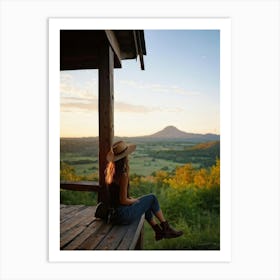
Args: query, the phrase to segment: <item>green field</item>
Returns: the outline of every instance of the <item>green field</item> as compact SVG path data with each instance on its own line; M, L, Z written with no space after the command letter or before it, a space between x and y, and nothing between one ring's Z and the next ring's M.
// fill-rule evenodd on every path
M137 145L136 151L129 156L130 166L130 196L137 197L153 192L157 196L165 216L174 227L183 230L184 235L177 239L154 242L154 234L149 225L145 222L144 249L149 250L220 250L220 183L219 179L220 165L219 161L220 155L220 142L194 143L175 141L134 141ZM95 137L82 139L61 139L61 181L98 180L98 144ZM73 204L96 205L98 196L94 193L66 191L61 189L60 198L62 204Z
M157 159L153 157L146 155L141 155L141 153L136 152L135 155L131 155L129 159L130 161L130 170L131 174L135 174L145 176L151 175L154 172L158 170L165 170L172 171L177 167L183 165L182 163L174 162L170 160L164 159ZM92 173L98 173L98 158L91 158L87 156L82 156L72 153L73 154L69 153L61 155L61 161L74 167L77 175L89 175Z
M200 144L190 142L168 141L136 141L137 148L136 151L129 157L130 161L130 173L145 176L151 175L156 171L161 170L165 170L170 172L175 171L176 167L181 166L187 163L192 163L195 168L210 166L214 164L216 157L219 157L219 144L210 147L210 149L193 149ZM86 142L83 138L80 143L77 139L63 139L61 142L61 147L60 160L65 163L71 165L75 170L77 175L84 176L94 173L98 174L98 144L94 137L91 142L89 138Z

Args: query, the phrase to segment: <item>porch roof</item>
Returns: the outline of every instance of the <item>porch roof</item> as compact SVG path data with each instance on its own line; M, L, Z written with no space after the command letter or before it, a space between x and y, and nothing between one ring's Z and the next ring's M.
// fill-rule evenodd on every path
M136 59L139 55L141 68L144 71L144 64L143 55L146 55L146 50L144 34L144 30L60 30L60 70L96 69L98 69L100 65L100 51L109 44L112 48L114 52L114 68L121 68L121 61L125 59Z

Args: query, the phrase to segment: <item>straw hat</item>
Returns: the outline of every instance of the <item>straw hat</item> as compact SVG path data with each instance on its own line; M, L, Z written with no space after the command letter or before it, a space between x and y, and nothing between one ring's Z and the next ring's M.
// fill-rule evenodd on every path
M111 149L108 153L106 158L107 158L108 161L117 161L123 158L132 153L136 149L136 145L134 144L127 144L123 141L119 141L115 143L114 143Z

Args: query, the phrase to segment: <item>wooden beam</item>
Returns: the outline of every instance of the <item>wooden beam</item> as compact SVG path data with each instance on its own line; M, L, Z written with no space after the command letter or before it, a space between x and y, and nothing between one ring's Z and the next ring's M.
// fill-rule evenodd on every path
M100 189L99 184L98 182L88 181L73 182L61 181L60 183L60 187L61 189L77 191L86 191L99 192Z
M145 70L144 63L143 55L143 51L141 45L141 40L139 31L135 30L133 30L133 34L134 42L135 46L136 58L137 59L138 54L140 59L141 70Z
M105 33L108 40L116 56L116 61L115 61L117 65L116 65L117 67L121 67L121 52L120 48L119 43L116 36L115 35L114 31L110 30L105 30Z
M136 58L137 60L137 56L139 52L138 46L138 42L137 37L136 30L134 30L132 31L133 35L135 48Z
M134 234L134 238L130 245L129 251L134 249L139 250L143 249L143 244L144 238L143 240L144 232L144 224L145 218L144 213L141 217L136 230Z
M142 47L141 44L140 32L138 31L134 31L136 32L137 44L138 52L140 60L141 68L141 70L145 70L144 64L143 53Z
M109 202L105 180L105 176L104 172L106 168L107 163L106 156L112 145L114 134L114 96L113 92L114 84L113 86L114 58L114 53L111 46L108 43L107 47L106 45L100 50L99 59L100 57L99 70L99 183L101 190L99 193L98 201Z

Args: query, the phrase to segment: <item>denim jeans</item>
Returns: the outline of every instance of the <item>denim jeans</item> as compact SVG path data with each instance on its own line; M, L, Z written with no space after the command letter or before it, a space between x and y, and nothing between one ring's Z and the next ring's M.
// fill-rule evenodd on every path
M131 205L126 206L122 205L120 206L116 209L116 213L115 222L119 224L129 224L133 222L133 221L137 219L145 213L145 218L148 222L152 220L153 215L159 211L160 207L157 198L154 194L149 194L143 196L138 199L139 201L136 202Z

